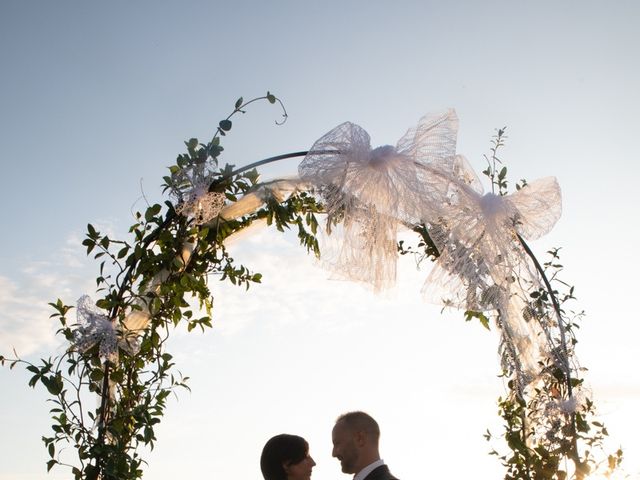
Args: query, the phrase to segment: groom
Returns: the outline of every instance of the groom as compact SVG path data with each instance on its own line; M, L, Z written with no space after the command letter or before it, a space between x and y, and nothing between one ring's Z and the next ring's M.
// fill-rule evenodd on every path
M337 420L332 432L333 450L331 455L339 460L344 473L355 474L354 480L399 480L390 473L389 469L380 458L378 446L380 434L380 430L376 421L369 414L359 411L342 414Z

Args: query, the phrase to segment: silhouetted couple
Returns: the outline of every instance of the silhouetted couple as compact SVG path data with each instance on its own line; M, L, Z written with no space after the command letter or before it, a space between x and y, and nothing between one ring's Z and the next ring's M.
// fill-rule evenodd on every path
M354 480L398 480L391 473L379 455L379 444L380 430L376 421L369 415L363 412L358 411L346 413L340 416L333 427L332 436L333 447L332 456L340 461L343 473L355 474ZM261 469L265 480L310 480L311 475L315 462L309 454L309 446L306 440L296 435L282 434L270 439L264 446L260 462Z

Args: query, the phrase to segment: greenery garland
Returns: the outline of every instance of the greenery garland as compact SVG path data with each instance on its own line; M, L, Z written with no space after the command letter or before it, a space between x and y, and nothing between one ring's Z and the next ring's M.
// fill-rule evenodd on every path
M149 206L144 213L136 213L136 222L129 228L133 241L112 239L89 224L83 244L99 263L98 290L103 296L95 303L117 327L119 352L116 359L102 356L99 341L82 352L76 347L81 326L68 319L72 307L59 300L50 304L60 325L58 332L71 346L60 356L43 360L37 365L17 357L0 356L0 363L11 368L22 363L33 375L28 382L31 387L41 383L51 396L52 436L42 437L49 454L48 471L56 465L69 466L75 479L134 480L142 477L144 460L139 455L139 446L155 446L155 427L163 417L168 396L179 388L188 388L185 377L174 373L176 367L164 345L174 328L185 322L188 330L211 328L212 295L207 281L213 277L247 288L253 283L260 283L261 275L234 261L225 249L225 240L261 218L281 231L296 227L300 244L319 257L316 214L322 213L322 205L311 192L295 192L283 200L275 196L267 197L263 207L239 218L224 218L223 214L201 226L179 214L171 201ZM620 467L622 450L600 459L607 428L594 419L595 405L588 397L574 410L552 418L545 426L545 435L532 430L530 419L543 401L572 399L572 389L582 385L582 378L570 378L552 364L540 366L551 374L544 376L544 386L525 399L510 379L505 397L498 400L508 453L492 450L506 468L505 479L581 479L596 469L608 476ZM220 122L211 140L204 144L193 138L186 142L187 152L180 155L164 181L164 188L180 195L192 187L181 173L193 167L213 178L207 192L220 194L233 203L259 185L256 166L307 152L297 152L267 159L238 170L217 164L223 149L219 140L232 129L232 119L256 101L265 100L282 108L284 122L288 115L279 99L270 93L245 102L240 97L231 113ZM560 322L565 322L567 353L572 358L576 342L575 332L582 314L571 314L565 307L574 299L574 289L560 280L559 249L553 249L547 262L538 266L547 281L547 288L530 293L536 307L532 315L557 314ZM416 246L397 245L400 255L416 255L419 261L437 259L439 253L429 234L430 225L410 225L418 239ZM494 139L485 174L501 196L507 193L506 169L496 155L504 141L504 129L500 129ZM488 329L491 321L482 312L466 311L465 320L477 319ZM72 444L78 458L71 462L60 457L61 448ZM143 319L144 327L131 331L126 325L133 314ZM95 410L87 407L87 393L100 395L101 403ZM494 438L488 430L485 436L490 442Z

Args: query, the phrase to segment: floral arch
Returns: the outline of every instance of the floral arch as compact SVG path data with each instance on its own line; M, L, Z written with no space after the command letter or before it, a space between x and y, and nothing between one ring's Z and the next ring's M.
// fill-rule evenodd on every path
M2 364L23 363L33 375L29 385L44 384L52 398L53 435L42 438L50 454L49 469L59 464L59 448L70 443L77 453L77 463L70 466L75 479L140 479L143 462L137 447L155 443L154 427L163 417L169 393L187 384L173 375L173 361L164 344L173 327L185 322L188 330L211 327L212 296L207 280L213 275L244 288L261 280L261 275L233 261L224 241L261 219L280 231L296 229L301 245L341 278L368 283L376 292L388 288L395 281L397 255L415 255L419 261L431 260L435 264L422 289L426 300L463 311L466 320L477 319L488 329L492 323L500 336L501 373L508 379L508 393L498 401L508 452L497 454L506 469L505 478L581 479L596 469L608 474L620 466L622 451L599 458L597 450L607 433L605 427L593 419L595 407L583 387L574 351L576 318L563 305L573 298L573 289L558 280L557 250L552 250L550 260L541 264L526 242L547 234L561 215L561 191L554 177L516 184L516 191L508 194L507 171L496 155L504 140L504 129L496 134L484 173L492 187L486 194L478 177L456 148L457 118L453 110L425 116L395 144L373 148L364 129L347 121L325 134L307 151L280 155L238 169L219 165L222 138L232 129L232 119L260 99L280 106L286 121L286 111L279 99L270 93L245 102L241 97L207 144L191 138L163 181L170 199L136 214L130 241L112 239L90 226L83 244L99 263L97 285L102 296L95 304L87 295L78 300L74 321L70 315L72 307L59 300L51 304L69 347L65 354L37 365L18 358L0 357ZM297 178L260 182L256 167L278 160L302 156ZM415 246L397 241L398 228L410 229L416 236ZM85 391L99 395L100 404L93 411L80 400ZM318 236L322 230L328 238L321 251Z

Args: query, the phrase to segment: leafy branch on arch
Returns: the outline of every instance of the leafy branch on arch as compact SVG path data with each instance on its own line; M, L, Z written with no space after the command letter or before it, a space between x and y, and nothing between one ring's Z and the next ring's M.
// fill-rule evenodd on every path
M210 282L214 277L248 289L251 284L260 283L261 275L234 261L225 248L225 240L257 221L265 221L280 231L296 229L301 245L320 258L317 214L328 214L327 228L348 228L362 220L349 212L353 206L383 223L389 219L372 215L371 206L358 204L358 197L337 192L335 186L305 184L282 180L261 183L256 168L235 169L229 165L220 166L221 139L231 131L233 117L245 113L248 106L261 100L281 106L284 121L288 115L280 99L268 93L245 102L241 96L206 144L192 137L164 179L164 189L172 193L173 201L153 205L135 215L135 222L129 229L131 240L112 239L89 224L83 246L100 263L96 286L101 298L83 310L84 322L75 323L70 317L73 307L59 300L50 304L60 325L58 332L70 346L60 357L44 359L37 365L21 358L0 357L1 364L23 364L32 375L28 385L42 384L51 396L52 436L42 437L49 454L48 470L57 465L69 467L75 479L141 479L145 462L139 452L141 446L153 447L156 441L155 426L161 422L170 394L188 386L187 378L175 372L175 364L165 345L173 329L185 324L188 331L211 328L214 303ZM603 464L593 451L602 447L607 428L595 419L595 407L591 399L572 395L583 383L577 368L559 367L558 358L574 363L575 334L581 314L570 316L563 306L574 299L574 290L559 279L558 249L550 251L551 258L538 272L551 281L543 288L529 282L521 313L527 322L554 325L547 330L569 338L548 339L564 351L539 363L536 382L526 384L513 373L517 355L509 350L509 341L503 343L503 375L507 380L507 394L498 401L505 428L503 436L508 453L493 451L506 467L505 479L581 479L598 468L609 474L618 468L623 457L620 450L606 457ZM417 262L442 260L443 246L464 253L468 245L446 243L452 232L446 216L430 222L420 222L408 215L401 222L416 233L416 245L393 244L399 255L416 255ZM489 178L495 196L507 196L507 170L496 155L505 138L503 128L496 135L484 175ZM506 312L494 303L490 309L466 308L465 320L477 319L488 329L492 323L504 333ZM310 152L296 152L254 163L250 168L300 154L341 154L321 145ZM101 400L97 409L87 407L86 393L98 395ZM360 248L374 248L378 245L360 237ZM384 159L390 150L377 149L372 152ZM451 263L449 273L465 276ZM464 304L488 306L487 299ZM62 451L71 444L76 458ZM486 267L474 259L476 273ZM482 294L491 291L492 285L483 285ZM519 190L528 184L522 181L515 189ZM362 230L378 228L375 222ZM464 168L463 163L454 163L453 168ZM529 248L521 237L522 248Z

